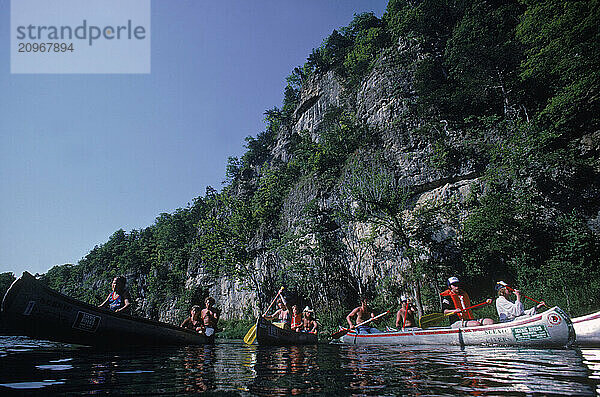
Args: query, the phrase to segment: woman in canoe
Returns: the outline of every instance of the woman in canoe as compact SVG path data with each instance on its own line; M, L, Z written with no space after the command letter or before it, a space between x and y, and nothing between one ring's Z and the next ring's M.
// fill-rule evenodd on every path
M542 300L538 305L526 310L521 300L521 294L519 290L514 290L512 292L507 288L507 284L500 280L496 285L496 289L499 297L496 300L496 306L499 317L500 323L513 321L518 318L531 316L536 314L538 309L546 305ZM516 299L514 303L508 299L510 295L514 292Z
M180 327L194 331L198 332L203 330L203 323L199 318L202 308L197 305L193 305L190 312L190 317L183 321Z
M117 312L128 314L130 313L131 305L131 299L126 289L126 278L122 276L118 276L113 279L112 284L112 291L105 300L99 307L103 307L107 308L112 311Z

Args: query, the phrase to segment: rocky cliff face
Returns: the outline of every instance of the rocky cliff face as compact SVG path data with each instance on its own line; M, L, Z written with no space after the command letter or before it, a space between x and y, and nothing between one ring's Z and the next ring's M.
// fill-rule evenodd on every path
M419 192L415 208L425 203L446 202L464 202L472 186L478 184L478 176L473 164L466 162L444 169L433 167L430 161L434 148L415 133L422 121L412 118L409 108L415 100L415 91L412 84L415 61L420 57L418 45L407 41L388 51L380 57L372 70L364 79L356 92L351 94L344 87L344 82L333 71L312 75L302 88L300 102L293 115L293 122L281 128L271 154L272 158L286 162L291 158L286 149L292 135L310 136L313 141L318 142L320 129L327 111L333 108L343 108L354 113L359 121L375 129L380 134L384 152L401 172L401 183ZM257 313L257 294L239 283L226 279L214 279L201 272L189 272L186 286L190 288L200 288L216 298L224 313L224 318L236 318L244 315L244 310L251 308ZM399 266L391 237L383 232L375 241L371 248L356 260L362 262L348 265L357 273L353 276L366 280L383 275L398 277L402 270ZM284 228L293 229L302 216L302 211L309 202L316 200L322 209L326 209L337 200L334 192L322 192L313 179L299 179L291 190L283 205L282 223ZM453 223L449 222L436 235L440 241L457 234ZM359 238L370 232L369 224L356 223L349 226ZM178 315L174 305L172 309L162 315L160 319L167 320ZM460 139L460 134L446 129L442 133L447 134L450 141ZM258 270L264 268L266 259L259 257L254 264ZM444 121L440 119L438 128L444 128ZM201 269L195 264L189 268Z

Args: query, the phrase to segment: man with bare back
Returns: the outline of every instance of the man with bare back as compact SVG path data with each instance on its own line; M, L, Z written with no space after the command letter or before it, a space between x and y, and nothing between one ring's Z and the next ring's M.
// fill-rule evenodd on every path
M346 318L350 329L356 329L357 333L380 333L381 331L369 325L358 325L364 322L369 320L375 316L371 310L368 305L368 299L364 297L361 300L361 305L357 307L350 312ZM352 322L352 317L356 316L356 326Z

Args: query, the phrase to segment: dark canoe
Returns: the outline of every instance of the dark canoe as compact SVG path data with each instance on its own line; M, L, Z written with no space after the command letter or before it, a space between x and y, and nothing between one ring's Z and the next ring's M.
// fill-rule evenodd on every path
M259 345L288 345L311 344L315 344L318 342L318 338L317 334L298 332L286 329L279 328L264 318L260 317L257 322L256 332L257 332L256 338Z
M29 272L24 272L22 276L14 282L6 293L1 305L2 322L15 334L28 336L32 338L92 346L175 345L202 344L213 343L215 339L176 326L160 322L112 312L74 299L50 289L37 280Z

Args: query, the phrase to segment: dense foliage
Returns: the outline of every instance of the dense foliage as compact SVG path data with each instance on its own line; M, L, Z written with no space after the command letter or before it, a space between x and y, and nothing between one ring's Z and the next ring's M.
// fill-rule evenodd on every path
M4 272L6 273L0 273L0 295L2 298L12 283L14 280L15 282L15 277L13 273L9 272Z
M201 287L185 287L186 278L201 273L208 277L233 279L255 292L263 306L280 285L286 285L288 294L297 302L319 308L322 321L334 323L359 294L371 295L380 308L394 306L402 292L415 296L420 310L438 310L437 298L447 276L457 275L471 285L474 300L492 295L494 282L502 279L574 314L600 309L594 297L600 295L600 242L592 224L600 208L599 120L600 108L600 8L597 0L562 1L556 0L391 0L381 20L372 14L358 14L348 26L335 31L288 77L282 107L265 111L266 130L246 139L246 153L240 158L230 158L223 190L207 189L206 195L172 214L161 214L150 228L127 233L120 229L104 244L93 249L79 264L54 267L44 277L51 286L88 301L102 300L112 277L119 273L130 277L132 294L144 302L142 313L155 318L170 305L189 306L208 292ZM412 75L412 95L402 119L393 120L430 151L428 165L442 175L452 175L459 164L473 163L477 179L466 202L415 203L422 191L402 180L397 158L382 145L382 133L356 119L354 104L361 83L383 57L393 58L400 47L415 47L418 56L402 60ZM291 132L305 83L332 70L344 86L344 105L329 109L317 134Z

